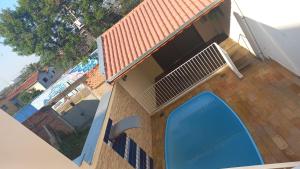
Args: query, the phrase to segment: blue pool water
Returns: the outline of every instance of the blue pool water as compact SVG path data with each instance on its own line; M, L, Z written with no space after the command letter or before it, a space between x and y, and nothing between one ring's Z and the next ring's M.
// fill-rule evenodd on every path
M263 164L263 161L259 152L251 136L240 119L225 102L211 92L203 92L186 102L171 113L167 121L165 140L165 151L166 169L216 169L229 167L233 167L254 165Z

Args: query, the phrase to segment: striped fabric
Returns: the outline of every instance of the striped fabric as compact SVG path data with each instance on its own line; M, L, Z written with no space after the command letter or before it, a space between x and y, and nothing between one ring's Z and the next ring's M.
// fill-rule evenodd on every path
M121 134L120 136L113 141L109 140L109 137L110 131L112 127L112 121L113 120L109 119L106 130L104 138L104 142L114 149L113 150L117 153L123 158L133 167L137 169L153 169L153 159L141 148L130 138L126 135L126 133Z

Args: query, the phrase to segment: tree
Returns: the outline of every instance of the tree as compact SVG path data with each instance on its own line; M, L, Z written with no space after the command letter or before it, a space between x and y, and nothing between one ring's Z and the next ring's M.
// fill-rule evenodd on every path
M38 62L36 63L32 63L28 65L22 69L21 74L18 78L20 79L17 84L13 84L15 85L18 85L22 83L34 72L39 71L43 69L43 66Z
M128 13L138 5L141 1L142 0L120 0L121 7L121 11L122 15L126 15Z
M30 103L31 101L42 93L42 91L33 89L32 89L28 91L23 91L23 92L19 94L18 99L23 103L21 104L26 105Z
M93 37L97 37L120 19L121 19L121 15L118 13L126 13L139 3L139 0L120 0L122 4L120 11L116 11L116 9L104 8L103 5L103 0L42 0L38 1L34 0L19 0L19 5L14 10L8 9L3 10L0 16L0 36L4 37L4 44L12 47L14 51L21 55L26 55L26 56L34 54L40 57L40 64L46 66L62 67L66 69L78 63L85 56L94 50L96 45ZM81 21L84 27L79 29L73 23L77 20Z
M19 0L19 6L14 10L7 9L3 10L0 16L0 35L5 38L3 43L10 46L20 55L30 55L35 54L39 56L42 64L47 65L59 65L67 68L75 62L79 62L82 52L82 44L84 44L84 39L80 37L79 32L73 25L73 21L72 17L64 7L69 1L65 0L57 1L47 0L38 1L32 0Z
M69 3L69 9L73 12L75 16L82 19L83 22L90 33L95 37L97 37L101 35L106 29L110 27L112 23L110 23L104 22L104 20L108 14L112 12L108 9L102 8L103 0L75 0L71 2L73 3Z

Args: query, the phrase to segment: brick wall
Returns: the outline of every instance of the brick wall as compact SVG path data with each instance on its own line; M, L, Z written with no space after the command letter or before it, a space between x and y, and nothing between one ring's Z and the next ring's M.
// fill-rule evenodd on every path
M45 107L47 108L43 108L24 122L23 121L24 126L25 126L47 142L50 143L49 139L50 139L44 129L43 126L47 126L47 128L51 129L56 134L60 136L65 135L67 135L73 133L74 129L65 121L61 118L59 116L51 107Z

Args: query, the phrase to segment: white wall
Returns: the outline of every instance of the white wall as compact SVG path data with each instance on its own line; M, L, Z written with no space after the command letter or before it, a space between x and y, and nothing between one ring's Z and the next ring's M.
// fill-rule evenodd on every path
M48 88L50 86L56 81L60 78L63 73L63 71L58 69L56 69L53 67L49 67L47 71L41 72L39 74L39 80L38 78L39 83L45 87L46 88ZM46 78L47 80L47 82L45 82L44 83L43 78Z
M120 85L134 98L143 92L147 88L155 82L155 77L156 77L164 71L161 68L151 56L142 63L133 69L127 74L127 78L124 82L121 78L119 81Z
M232 11L231 20L230 37L235 40L238 41L240 33L246 35L255 52L259 52L254 43L256 40L264 56L269 57L281 64L291 71L300 76L300 49L299 45L300 35L300 13L299 11L300 1L294 0L277 1L271 0L231 0ZM243 32L232 12L237 12L241 16L246 16L246 23L249 25L250 31L244 28ZM253 36L254 38L251 37L251 31ZM238 5L242 12L238 9Z
M36 90L43 91L47 89L41 84L42 83L36 82L34 85L29 88L29 90L35 89Z
M163 72L161 68L157 63L152 57L149 57L143 62L139 65L133 69L127 74L127 78L124 82L121 78L118 82L133 98L137 98L143 92L151 85L155 83L155 78ZM137 99L138 103L139 102L141 101Z

